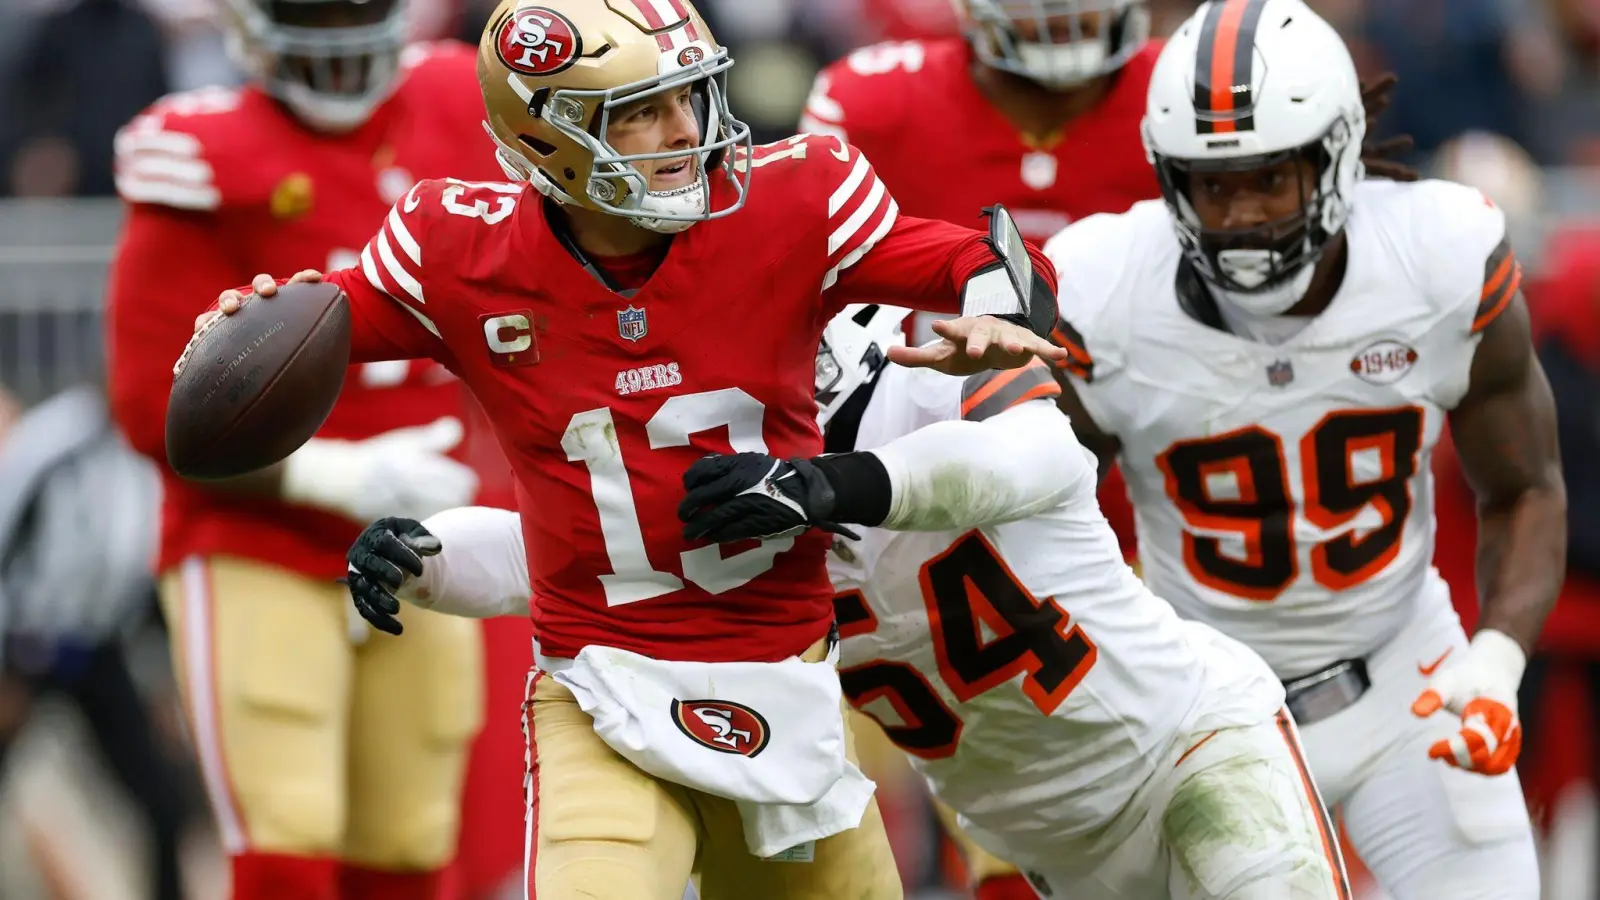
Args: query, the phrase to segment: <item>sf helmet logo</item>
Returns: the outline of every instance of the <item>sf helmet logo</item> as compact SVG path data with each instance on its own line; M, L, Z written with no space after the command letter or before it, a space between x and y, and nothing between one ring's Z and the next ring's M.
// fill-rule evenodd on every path
M674 701L671 708L674 723L687 737L703 746L720 752L752 757L759 755L766 747L770 737L768 726L764 717L750 707L728 701L710 700Z
M496 46L499 57L510 69L523 75L548 76L561 72L575 63L581 52L581 41L576 26L561 13L542 7L533 7L516 12L500 24L496 38Z

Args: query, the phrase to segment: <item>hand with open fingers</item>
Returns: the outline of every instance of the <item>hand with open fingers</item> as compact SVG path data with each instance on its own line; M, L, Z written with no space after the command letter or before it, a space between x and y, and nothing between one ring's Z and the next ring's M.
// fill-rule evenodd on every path
M969 375L993 369L1020 368L1037 356L1053 362L1067 359L1068 352L1020 325L992 316L976 316L934 321L931 328L941 339L917 347L897 346L889 348L887 355L890 361L903 366L931 368L952 375Z
M400 602L396 595L410 579L422 577L424 570L424 558L437 555L442 549L441 542L418 521L409 518L387 517L376 520L366 527L347 553L347 576L340 580L348 589L357 612L374 627L388 634L399 635L404 629L397 617L400 611Z
M1452 766L1489 776L1504 774L1516 764L1522 742L1522 730L1517 711L1517 692L1527 657L1517 641L1498 631L1484 628L1476 634L1465 652L1435 673L1412 706L1413 715L1427 717L1443 709L1461 718L1461 728L1454 736L1433 743L1428 756Z

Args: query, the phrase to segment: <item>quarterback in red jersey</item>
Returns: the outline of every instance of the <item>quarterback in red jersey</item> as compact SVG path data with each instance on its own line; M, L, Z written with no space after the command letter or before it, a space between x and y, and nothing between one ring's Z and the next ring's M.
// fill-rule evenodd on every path
M494 155L481 148L472 49L448 44L402 48L403 1L291 3L232 0L222 5L253 82L241 90L210 89L167 97L128 124L116 138L117 185L129 208L109 287L110 391L116 418L134 445L165 470L161 597L202 773L231 865L235 898L431 898L456 845L459 794L466 749L481 723L480 640L475 625L435 616L402 641L370 641L367 627L352 627L337 579L345 570L341 550L366 520L399 507L443 509L474 496L475 475L451 456L462 436L463 385L435 362L384 362L351 369L342 399L315 441L273 470L226 485L189 483L166 470L163 427L173 359L189 337L195 312L170 299L206 293L265 269L348 266L393 202L424 176L494 174Z
M484 404L515 472L532 585L537 664L528 685L530 891L539 896L676 900L693 869L705 900L763 896L897 898L902 895L866 781L851 763L831 654L832 592L824 565L827 537L814 530L725 546L686 538L677 519L685 471L705 453L750 449L785 457L815 456L822 448L813 396L815 351L825 323L854 298L894 296L911 306L967 313L940 326L943 344L896 350L895 360L960 373L1066 355L1042 337L1053 321L1054 280L1038 251L952 225L904 217L864 156L840 139L805 135L759 149L726 105L721 80L733 62L686 0L505 0L489 21L479 48L479 72L490 127L511 183L424 181L398 202L355 266L326 275L350 297L353 359L435 358L452 368ZM855 469L830 473L831 503L875 502L887 496L886 472ZM230 290L218 300L223 313L236 310L243 296ZM252 287L270 298L276 282L261 275Z

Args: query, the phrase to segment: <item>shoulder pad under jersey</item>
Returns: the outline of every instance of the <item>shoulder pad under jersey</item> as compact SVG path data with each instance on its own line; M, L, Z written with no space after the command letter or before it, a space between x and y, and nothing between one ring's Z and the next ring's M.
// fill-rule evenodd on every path
M168 95L155 102L117 132L114 142L115 183L120 196L128 202L152 204L193 211L214 211L237 201L240 194L249 192L248 159L262 148L252 139L251 119L256 115L277 113L269 104L258 107L249 90L211 87Z
M1059 281L1057 295L1059 316L1054 339L1072 354L1063 366L1081 381L1091 382L1112 377L1126 365L1130 329L1138 302L1161 292L1160 286L1143 283L1151 280L1148 261L1166 248L1162 242L1175 243L1168 214L1162 201L1143 201L1122 214L1095 214L1071 224L1047 241L1043 250L1056 269Z
M909 106L907 94L928 61L930 47L928 43L913 40L884 42L860 48L825 67L816 77L801 120L801 129L809 132L847 136L852 140L866 142L893 135Z
M401 54L401 79L395 93L395 99L421 109L426 115L437 118L441 129L469 128L462 135L461 140L477 140L487 148L491 147L479 124L483 117L481 92L476 73L476 49L459 41L448 40L416 43L408 46Z
M795 227L816 234L815 229L823 229L828 265L822 289L831 287L841 273L859 260L891 229L898 215L898 207L863 152L839 137L815 134L801 134L779 142L755 147L750 154L737 156L733 164L761 170L752 175L752 205L774 203L787 215L797 215Z
M1505 215L1479 189L1441 180L1425 180L1412 183L1372 182L1376 192L1392 196L1388 204L1394 215L1405 217L1408 240L1405 255L1416 269L1412 274L1441 315L1460 319L1469 334L1479 332L1503 312L1520 288L1521 270L1508 238Z

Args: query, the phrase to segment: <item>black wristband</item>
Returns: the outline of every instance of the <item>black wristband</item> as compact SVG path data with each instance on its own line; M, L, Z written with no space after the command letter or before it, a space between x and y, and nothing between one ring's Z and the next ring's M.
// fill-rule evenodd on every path
M889 474L881 461L871 452L850 452L813 458L811 461L827 479L835 494L835 505L829 518L835 522L873 527L880 525L886 518L891 508L892 492Z
M1025 314L1018 313L1004 315L992 314L984 314L991 317L996 318L1021 327L1032 329L1029 319Z

